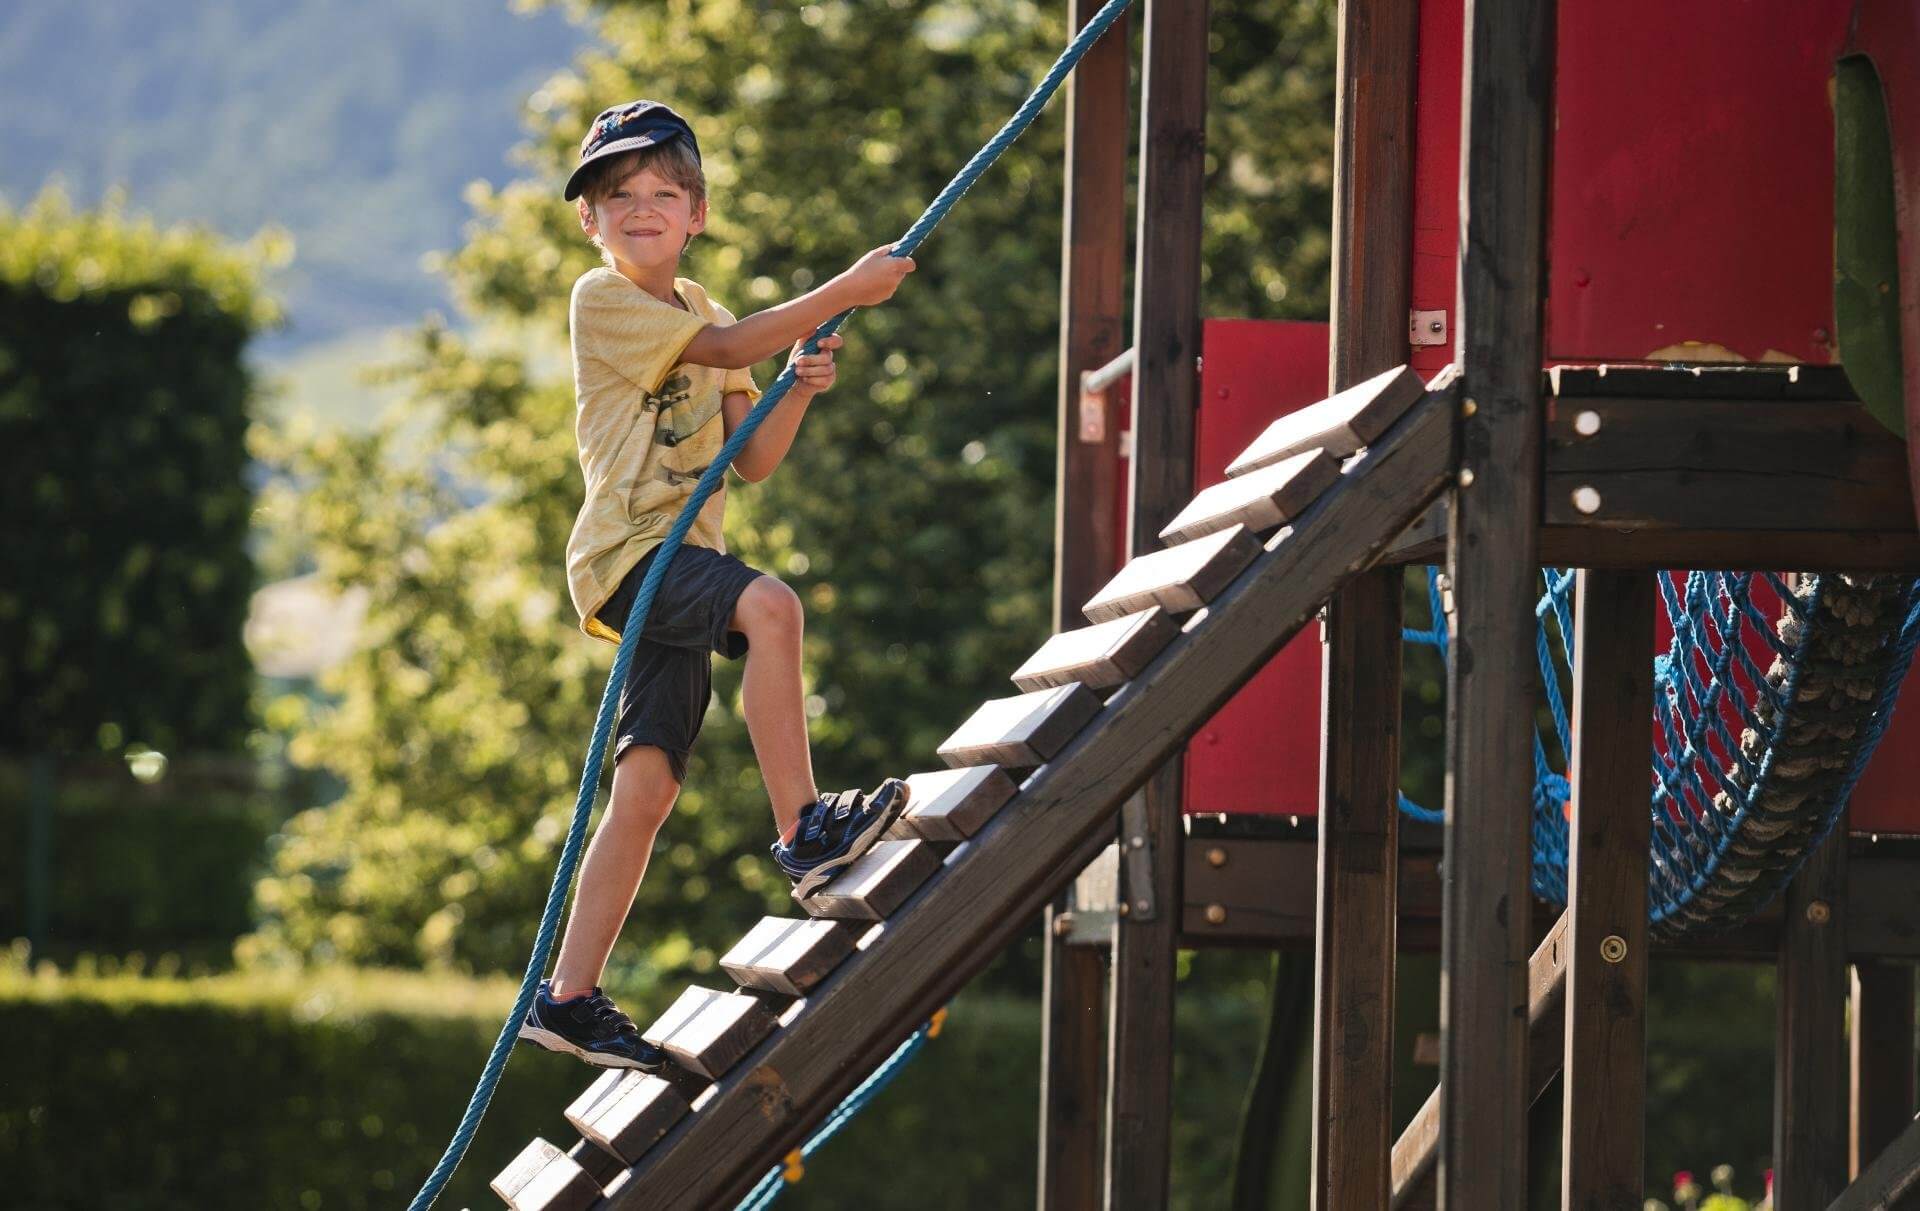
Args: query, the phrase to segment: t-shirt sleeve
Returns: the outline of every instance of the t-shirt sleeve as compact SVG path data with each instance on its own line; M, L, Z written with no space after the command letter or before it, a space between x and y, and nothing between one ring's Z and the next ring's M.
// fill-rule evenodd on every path
M572 326L576 347L582 356L596 358L646 392L658 391L670 371L679 363L688 344L709 322L704 318L661 301L629 283L591 275L581 280L573 296Z
M745 367L725 371L722 386L723 395L735 392L746 392L752 401L757 401L761 394L750 368ZM713 322L725 325L731 325L738 322L732 312L709 296L707 302L712 314Z

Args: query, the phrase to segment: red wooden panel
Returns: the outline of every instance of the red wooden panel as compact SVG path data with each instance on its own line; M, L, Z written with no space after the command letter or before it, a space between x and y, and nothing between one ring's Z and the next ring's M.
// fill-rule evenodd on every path
M1186 753L1184 811L1313 815L1318 810L1320 647L1317 627L1298 635L1195 736ZM1276 418L1328 396L1329 330L1327 324L1220 319L1204 323L1201 402L1196 420L1195 491L1224 480L1224 468ZM1124 491L1115 506L1123 535L1128 508ZM1123 381L1111 388L1113 399L1130 399L1130 383ZM1113 572L1124 562L1122 550L1109 553ZM1119 483L1129 483L1123 457Z
M1419 311L1442 311L1449 318L1445 342L1411 347L1410 364L1428 378L1452 361L1457 287L1458 196L1463 10L1462 0L1429 0L1419 5L1419 46L1415 122L1415 199L1410 308Z
M1566 0L1559 7L1557 126L1552 175L1548 350L1554 360L1640 360L1688 341L1720 346L1745 360L1831 361L1834 132L1828 85L1846 30L1853 0L1703 0L1677 11L1668 0Z

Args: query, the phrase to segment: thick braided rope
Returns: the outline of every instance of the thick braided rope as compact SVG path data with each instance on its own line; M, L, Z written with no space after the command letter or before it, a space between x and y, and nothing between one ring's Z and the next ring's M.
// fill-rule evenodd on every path
M410 1211L423 1211L431 1206L459 1164L479 1126L544 971L583 844L616 711L619 689L626 679L638 637L661 581L705 501L717 490L729 465L795 381L795 370L789 364L726 442L700 479L653 560L630 611L601 702L582 773L571 824L541 918L541 922L514 1006L491 1050L475 1090L447 1149L410 1205ZM891 250L894 256L907 257L929 236L948 211L1035 119L1084 53L1133 1L1109 0L1070 43L1018 110L954 177ZM805 345L808 352L817 351L819 341L834 333L853 312L849 308L820 326Z

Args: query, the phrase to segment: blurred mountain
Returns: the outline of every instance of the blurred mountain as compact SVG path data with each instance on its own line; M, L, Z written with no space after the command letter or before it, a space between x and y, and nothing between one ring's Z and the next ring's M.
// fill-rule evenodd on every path
M517 14L505 0L62 0L24 0L0 8L0 197L19 207L55 179L79 205L92 205L108 188L124 188L131 209L167 221L194 220L239 239L276 224L296 239L296 259L271 285L288 309L289 326L257 349L271 363L374 330L413 323L428 309L449 307L446 289L419 264L425 252L459 248L468 210L461 193L476 178L500 184L512 176L507 151L523 137L518 114L527 97L590 40L556 8Z

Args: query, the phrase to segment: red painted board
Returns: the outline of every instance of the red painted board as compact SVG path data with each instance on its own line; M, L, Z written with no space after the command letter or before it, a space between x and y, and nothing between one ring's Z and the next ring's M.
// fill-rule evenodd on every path
M1316 814L1318 800L1321 658L1318 627L1309 627L1290 643L1197 733L1186 752L1182 805L1188 813ZM1201 399L1196 420L1195 491L1224 480L1224 468L1277 417L1321 400L1328 394L1329 330L1325 323L1208 319L1203 328ZM1118 494L1116 534L1124 534L1129 510L1125 491ZM1124 380L1110 388L1110 399L1130 399L1130 382ZM1109 567L1116 572L1125 559L1119 546L1110 553ZM1117 482L1130 483L1124 456Z
M1184 807L1191 813L1269 813L1310 815L1317 811L1320 751L1321 643L1317 624L1304 629L1197 733L1187 749ZM1201 396L1196 432L1196 490L1222 481L1225 467L1277 417L1321 400L1328 395L1329 328L1326 324L1208 319L1204 327Z
M1419 5L1419 62L1416 80L1413 263L1410 285L1410 308L1420 311L1440 311L1449 318L1445 340L1435 345L1410 346L1409 364L1428 379L1453 360L1453 319L1457 292L1458 196L1463 10L1461 0L1427 0Z
M1552 155L1548 351L1554 361L1645 359L1831 361L1834 136L1829 94L1832 65L1844 42L1853 0L1702 0L1676 10L1669 0L1564 0L1559 7L1556 133ZM1698 342L1706 349L1682 353L1684 342Z

